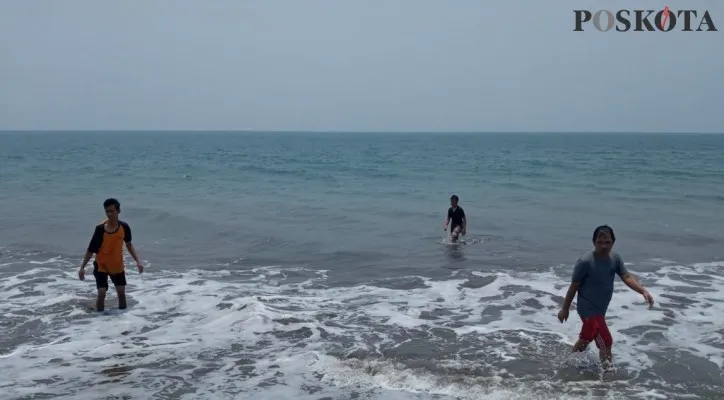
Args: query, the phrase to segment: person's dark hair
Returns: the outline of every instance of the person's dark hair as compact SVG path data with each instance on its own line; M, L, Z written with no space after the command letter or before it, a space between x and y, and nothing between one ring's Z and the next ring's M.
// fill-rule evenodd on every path
M612 242L616 242L616 238L612 228L610 226L606 225L603 225L596 227L593 233L592 241L595 242L599 234L603 232L603 233L607 233L611 238Z
M113 198L109 198L105 200L103 204L103 207L106 208L112 205L115 206L116 210L120 212L120 203L117 199Z
M457 195L452 195L450 199L451 200L459 201L459 199Z

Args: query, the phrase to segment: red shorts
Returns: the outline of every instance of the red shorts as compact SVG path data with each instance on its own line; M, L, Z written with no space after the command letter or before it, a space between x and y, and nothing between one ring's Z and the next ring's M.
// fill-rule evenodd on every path
M612 343L613 342L612 337L608 329L604 316L600 315L597 315L586 318L582 318L583 323L579 337L586 345L595 340L596 346L600 349L611 349Z

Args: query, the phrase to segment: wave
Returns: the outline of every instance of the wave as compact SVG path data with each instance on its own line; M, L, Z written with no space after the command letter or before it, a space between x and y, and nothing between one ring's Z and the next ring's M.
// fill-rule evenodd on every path
M75 397L119 396L195 398L232 398L242 392L260 398L290 398L309 399L349 397L354 391L362 398L504 398L549 399L651 396L663 398L691 394L708 397L721 392L724 367L724 333L719 322L724 311L722 262L676 265L660 260L656 271L638 274L657 299L657 307L648 311L640 297L618 282L608 317L614 340L617 379L602 386L597 380L595 350L569 358L569 349L580 327L575 319L560 325L555 316L568 280L555 268L538 272L487 272L455 271L443 281L417 276L344 287L330 286L329 272L298 267L267 266L241 270L154 271L152 265L142 277L129 271L129 309L124 312L93 313L94 288L92 282L78 282L72 261L57 257L38 264L33 270L0 279L0 301L3 305L2 330L6 333L0 341L0 374L6 378L2 390L13 397L53 393ZM109 294L108 309L115 305L115 295ZM106 382L117 382L123 385L102 385ZM564 368L573 359L574 368Z

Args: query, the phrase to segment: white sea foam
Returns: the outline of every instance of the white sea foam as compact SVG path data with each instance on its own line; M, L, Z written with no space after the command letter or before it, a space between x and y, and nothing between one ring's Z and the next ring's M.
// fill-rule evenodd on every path
M71 268L57 272L64 261L56 259L28 272L0 279L1 318L16 321L10 332L14 343L2 343L0 397L52 393L78 398L130 395L135 397L234 398L234 394L249 393L260 399L296 399L345 398L355 391L367 398L404 399L447 398L530 399L626 397L667 398L684 383L669 382L657 372L657 365L679 362L665 355L698 357L700 366L722 380L724 352L720 319L724 309L724 278L718 271L724 263L696 264L692 266L667 265L640 277L658 301L655 309L647 310L642 297L618 282L608 317L614 340L614 356L623 378L609 383L591 382L591 376L556 378L557 367L569 358L576 366L596 364L595 350L569 357L569 345L574 342L581 325L573 312L569 321L561 325L555 318L568 281L553 270L538 272L477 272L465 276L458 271L450 280L438 280L416 277L425 287L410 289L391 289L368 284L346 287L327 287L328 272L296 268L266 267L243 271L149 271L143 279L129 271L129 310L97 314L89 309L95 300L92 279L81 284ZM117 304L114 293L107 300L109 310ZM291 284L290 276L307 276Z

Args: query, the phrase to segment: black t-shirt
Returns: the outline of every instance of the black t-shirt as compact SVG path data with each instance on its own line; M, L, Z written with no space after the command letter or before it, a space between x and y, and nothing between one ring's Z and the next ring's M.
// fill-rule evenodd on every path
M451 226L455 226L462 225L463 223L463 219L465 218L465 214L463 209L459 206L455 209L454 211L452 207L449 208L448 213L448 217L450 218L451 222Z

